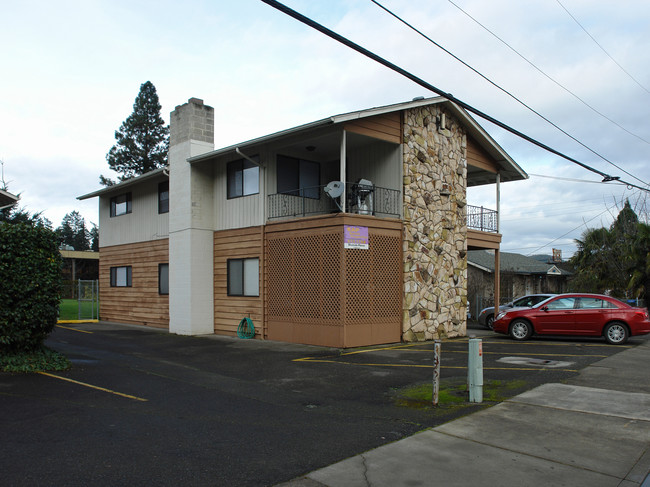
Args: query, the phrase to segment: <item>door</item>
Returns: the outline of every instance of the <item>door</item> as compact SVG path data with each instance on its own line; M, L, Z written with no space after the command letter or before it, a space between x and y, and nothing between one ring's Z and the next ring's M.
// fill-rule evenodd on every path
M604 325L608 321L612 306L609 302L599 298L591 297L580 297L575 312L575 328L576 334L594 336L600 336Z
M560 297L550 301L540 308L538 308L535 330L537 333L556 334L573 334L575 326L575 307L577 298L571 297Z

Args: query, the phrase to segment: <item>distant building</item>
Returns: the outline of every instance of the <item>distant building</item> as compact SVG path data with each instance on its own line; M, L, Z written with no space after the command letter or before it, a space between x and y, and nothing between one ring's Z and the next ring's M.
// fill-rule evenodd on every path
M500 281L501 285L500 304L503 304L517 297L528 294L547 293L561 293L567 291L568 279L574 274L559 263L545 263L541 256L529 257L514 253L500 252ZM493 252L486 250L468 251L468 300L470 304L470 312L474 316L480 308L494 305L494 257ZM552 261L551 256L546 256L548 260Z

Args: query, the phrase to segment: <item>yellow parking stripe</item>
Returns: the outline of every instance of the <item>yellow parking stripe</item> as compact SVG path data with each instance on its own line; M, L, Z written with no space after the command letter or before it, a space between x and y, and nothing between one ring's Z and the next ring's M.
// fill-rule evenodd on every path
M148 399L141 398L134 396L122 393L105 388L97 386L74 380L64 377L44 372L38 372L39 374L58 379L76 384L98 390L112 394L131 399L144 402L148 402Z
M304 362L327 363L347 365L362 366L388 367L417 368L433 368L433 365L419 364L399 364L363 363L358 363L345 361L322 359L303 357L305 358L294 359L293 362ZM504 370L527 371L534 371L545 370L545 367L527 368L503 367L483 367L483 370ZM441 365L441 368L446 369L467 369L467 366L449 366ZM578 370L570 369L558 369L554 368L553 371L575 372L579 372Z
M82 333L93 334L93 332L79 329L67 327L66 326L56 325L59 329L60 328L68 330L80 332Z
M542 353L508 352L509 353L501 352L491 352L483 350L483 355L498 355L519 356L517 355L526 356L542 356L565 357L584 357L607 358L609 355L587 354L564 354ZM455 353L468 354L468 350L448 350L442 349L442 354L449 353ZM425 352L432 353L431 349L419 349L415 350L406 350L412 352Z

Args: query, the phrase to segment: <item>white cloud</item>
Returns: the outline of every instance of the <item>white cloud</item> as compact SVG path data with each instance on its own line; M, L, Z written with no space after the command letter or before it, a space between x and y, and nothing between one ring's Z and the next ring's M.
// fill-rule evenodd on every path
M216 145L226 145L342 112L401 101L429 92L258 1L216 3L193 0L186 2L68 1L53 3L44 1L14 2L3 7L2 43L12 48L0 51L0 92L0 159L5 161L5 177L30 211L42 211L57 226L66 212L80 209L88 221L97 221L96 201L80 202L74 198L98 188L98 175L110 174L104 157L114 142L113 133L129 114L141 83L150 79L158 89L165 120L175 106L197 96L216 109ZM650 141L650 127L646 121L650 95L623 73L555 2L532 0L528 2L457 0L455 2L577 95L631 131ZM607 122L543 76L448 2L383 0L384 4L602 155L645 182L650 176L647 162L648 144ZM335 0L331 2L292 1L287 4L439 87L549 145L607 173L638 182L563 135L366 0ZM609 224L608 204L631 193L624 188L533 177L529 181L502 185L502 216L505 248L530 249L541 247L595 217L588 225ZM646 88L650 86L650 5L642 0L619 2L563 0L564 4L599 41ZM527 172L556 177L597 180L597 176L484 123L492 135ZM470 190L470 202L494 207L494 188ZM580 229L555 242L569 252Z

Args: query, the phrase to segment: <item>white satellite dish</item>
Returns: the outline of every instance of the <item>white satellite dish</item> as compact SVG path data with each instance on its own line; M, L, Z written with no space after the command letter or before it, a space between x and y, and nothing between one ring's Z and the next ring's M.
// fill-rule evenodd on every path
M339 181L333 181L328 183L324 189L325 192L332 198L339 198L343 194L344 190L344 186L343 182Z
M339 181L332 181L325 186L324 191L334 202L336 204L340 211L343 211L337 199L341 197L345 190L345 186L343 182Z

